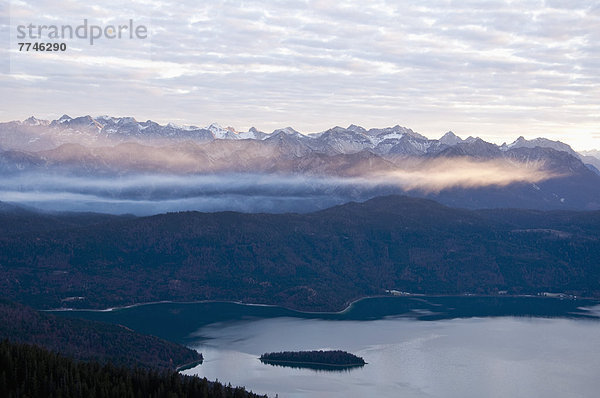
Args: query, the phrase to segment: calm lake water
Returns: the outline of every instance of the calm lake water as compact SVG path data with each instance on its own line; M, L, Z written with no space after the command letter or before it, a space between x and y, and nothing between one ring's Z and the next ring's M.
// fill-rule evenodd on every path
M329 314L300 313L277 307L250 306L228 303L155 304L107 312L70 312L62 314L120 323L141 331L184 343L203 353L205 360L203 364L183 372L243 386L256 392L285 397L597 397L600 390L600 312L597 302L535 298L429 297L418 298L399 297L361 300L343 313ZM342 349L362 357L369 363L363 367L344 371L322 371L275 366L261 363L258 358L264 351Z

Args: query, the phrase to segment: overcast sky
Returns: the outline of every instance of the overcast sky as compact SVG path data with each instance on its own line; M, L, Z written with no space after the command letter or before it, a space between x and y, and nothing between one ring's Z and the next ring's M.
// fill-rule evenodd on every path
M600 148L600 1L469 1L209 1L187 0L169 2L141 0L89 2L71 1L13 1L0 3L3 43L0 56L0 120L5 121L29 117L56 118L66 113L72 116L105 114L204 126L214 122L246 131L251 125L268 132L288 125L304 133L317 132L336 125L358 124L368 128L401 124L433 139L450 130L464 137L471 135L498 142L515 140L520 134L530 138L541 136L564 141L579 149ZM55 25L90 23L105 26L129 21L147 26L151 33L148 39L126 40L101 39L91 47L85 39L68 40L66 53L19 53L16 37L18 24Z

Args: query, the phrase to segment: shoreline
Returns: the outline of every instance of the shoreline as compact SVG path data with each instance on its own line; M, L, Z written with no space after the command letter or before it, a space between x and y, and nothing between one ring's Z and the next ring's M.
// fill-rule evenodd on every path
M204 361L204 359L202 357L201 359L186 363L187 364L180 365L175 368L175 372L179 372L194 368L195 367L202 364Z
M178 301L166 300L132 304L121 306L109 307L104 309L84 308L62 308L44 309L38 311L45 312L110 312L134 308L159 304L204 304L219 303L234 304L246 306L253 306L279 308L303 314L314 314L318 315L323 314L339 315L349 311L353 305L361 301L376 298L419 298L424 299L430 297L457 297L488 298L531 298L580 301L594 301L600 305L600 298L590 297L576 297L572 298L564 297L552 297L540 295L527 294L515 295L500 295L466 294L459 295L447 294L406 294L404 295L373 295L361 297L348 302L345 308L339 311L304 311L275 304L253 303L231 300L207 300L185 301Z
M366 299L384 297L399 297L401 296L385 295L375 295L371 296L366 296L350 301L343 310L337 311L304 311L276 304L250 303L233 300L206 300L184 301L177 301L167 300L138 303L121 306L110 307L102 309L88 308L72 308L66 307L38 310L44 312L111 312L126 309L159 304L198 304L227 303L247 306L281 308L287 310L305 314L341 314L349 310L350 307L355 303ZM402 297L418 297L423 295L404 296ZM433 298L433 295L428 296Z

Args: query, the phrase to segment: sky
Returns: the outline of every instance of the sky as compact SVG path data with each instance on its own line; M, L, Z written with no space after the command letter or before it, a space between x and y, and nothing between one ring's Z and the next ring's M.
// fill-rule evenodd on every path
M54 120L63 114L129 116L144 120L204 126L214 122L244 131L253 126L267 132L289 125L304 133L319 132L336 125L356 124L367 128L403 125L433 139L450 130L463 137L476 136L498 143L511 142L519 136L558 139L580 150L600 148L600 3L596 1L476 1L472 0L396 1L197 1L108 0L103 2L0 0L0 122L33 116ZM147 38L99 39L91 46L88 39L17 38L19 25L82 25L84 19L100 28L132 22L148 29ZM65 42L66 52L22 52L18 42Z

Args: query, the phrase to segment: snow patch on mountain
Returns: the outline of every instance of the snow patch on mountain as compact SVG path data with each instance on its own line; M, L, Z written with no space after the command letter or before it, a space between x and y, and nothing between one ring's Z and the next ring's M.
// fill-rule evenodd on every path
M281 151L289 150L291 154L301 155L311 152L329 155L350 154L366 151L382 156L476 156L485 157L520 148L533 148L540 147L568 153L596 167L592 170L600 169L600 160L587 154L579 155L567 144L542 138L530 140L520 137L513 142L499 147L475 137L462 138L449 131L438 139L429 139L409 128L398 125L391 127L366 129L354 124L344 127L336 126L322 132L304 135L291 127L276 129L271 133L265 133L253 127L246 131L238 131L232 127L223 127L217 123L202 127L172 123L162 125L150 120L141 123L132 117L114 117L106 115L95 117L87 115L74 118L66 114L52 121L38 119L32 116L22 121L0 123L0 147L4 150L17 150L36 151L53 149L67 143L79 143L90 147L116 145L120 143L133 142L156 145L190 141L200 143L218 140L249 140L264 141L279 147ZM599 157L600 152L594 154Z

